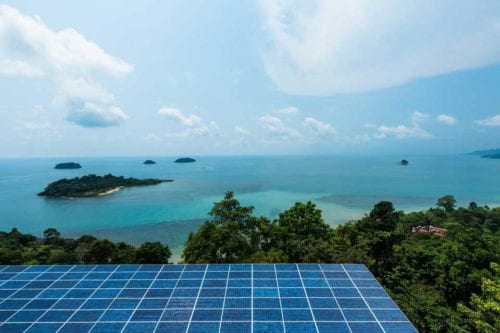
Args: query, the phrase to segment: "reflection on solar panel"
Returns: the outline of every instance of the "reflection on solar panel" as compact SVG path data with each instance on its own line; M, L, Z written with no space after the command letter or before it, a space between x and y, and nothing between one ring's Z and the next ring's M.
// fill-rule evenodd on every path
M413 326L381 287L364 265L354 264L211 264L207 265L104 265L88 266L84 265L26 266L0 266L0 332L243 332L388 332L416 332Z

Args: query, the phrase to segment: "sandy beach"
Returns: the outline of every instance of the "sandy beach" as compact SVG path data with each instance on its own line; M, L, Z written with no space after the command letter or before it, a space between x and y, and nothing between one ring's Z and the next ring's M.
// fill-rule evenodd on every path
M123 187L124 186L121 186L114 188L105 192L98 194L98 196L102 196L107 195L120 191Z

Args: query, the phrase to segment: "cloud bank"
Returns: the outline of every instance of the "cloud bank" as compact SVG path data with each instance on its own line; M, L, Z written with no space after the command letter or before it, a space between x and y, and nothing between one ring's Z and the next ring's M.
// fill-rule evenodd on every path
M317 136L323 137L331 135L336 133L336 131L334 127L330 124L325 122L323 122L311 117L306 117L304 120L304 124L313 130Z
M6 5L0 5L0 74L48 80L54 83L58 90L54 102L65 107L68 111L67 120L84 127L103 127L117 125L129 117L116 104L116 98L100 85L95 78L97 75L124 76L132 71L132 66L124 61L107 53L95 43L86 39L83 35L73 29L69 28L57 31L51 30L40 18L24 15L14 8Z
M166 117L176 122L184 127L184 130L180 132L171 134L169 136L185 138L189 137L206 136L216 135L220 128L215 121L204 122L202 118L198 116L193 114L189 115L184 114L180 109L173 107L162 107L158 112L159 115Z
M480 3L464 0L445 0L437 2L429 0L415 1L386 0L380 1L360 0L340 1L318 0L289 1L273 0L261 0L261 6L269 42L264 52L264 63L268 75L281 90L289 94L310 95L327 95L365 91L400 85L419 78L430 77L454 71L480 67L500 62L500 1L485 0Z
M452 125L456 124L457 120L457 119L452 116L444 114L440 114L442 115L438 115L436 119L440 122L447 125Z
M394 126L389 126L385 125L375 126L376 130L375 138L382 139L391 136L400 139L416 138L425 139L431 138L434 136L421 127L420 123L430 118L429 115L418 112L414 112L411 116L412 125L404 125L402 124Z
M286 126L284 124L280 118L269 115L265 115L258 119L263 128L265 129L276 137L282 140L288 141L289 140L299 139L303 137L301 133L294 129Z
M481 126L492 127L496 127L500 126L500 114L498 114L492 117L488 118L486 118L481 120L477 120L473 123L480 125Z

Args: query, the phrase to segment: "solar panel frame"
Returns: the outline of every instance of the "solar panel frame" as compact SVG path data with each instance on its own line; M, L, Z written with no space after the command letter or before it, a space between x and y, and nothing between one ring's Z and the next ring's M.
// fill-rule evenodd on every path
M358 264L247 264L133 265L98 265L0 266L0 332L219 332L350 332L417 332L413 326L364 265Z

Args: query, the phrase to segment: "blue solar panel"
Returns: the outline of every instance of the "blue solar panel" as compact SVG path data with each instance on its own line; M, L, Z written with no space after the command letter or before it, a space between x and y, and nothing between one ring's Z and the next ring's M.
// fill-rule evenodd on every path
M0 332L218 332L258 333L263 332L417 332L413 326L363 264L210 264L206 265L93 265L15 266L0 266Z

